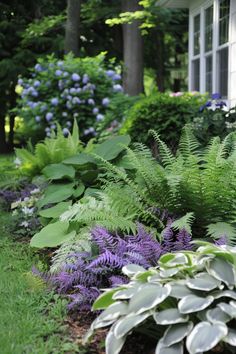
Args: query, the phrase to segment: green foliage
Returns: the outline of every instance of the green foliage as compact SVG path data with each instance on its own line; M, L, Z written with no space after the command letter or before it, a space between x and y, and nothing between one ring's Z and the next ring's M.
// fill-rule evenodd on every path
M14 111L19 116L24 119L23 131L18 133L25 134L30 134L30 138L34 141L46 135L49 137L56 128L57 122L62 126L64 134L67 136L74 119L77 120L80 130L80 136L86 141L97 134L97 129L99 125L103 120L111 99L118 94L121 95L123 90L119 83L121 78L114 70L106 70L105 59L104 53L95 57L75 58L69 53L63 60L59 60L53 55L39 59L37 63L30 73L30 78L20 78L18 81L17 91L19 95L16 108Z
M104 309L91 326L86 339L90 337L96 329L105 327L112 326L106 338L106 354L119 354L128 335L137 329L157 339L156 354L169 353L182 353L187 349L190 354L209 351L217 346L224 352L233 352L236 345L236 334L234 329L236 316L236 249L228 247L220 248L205 242L196 252L185 251L172 254L165 254L160 258L158 267L147 269L134 265L128 265L123 268L123 273L130 278L130 282L115 289L108 290L97 299L93 306L94 310Z
M180 96L172 96L165 94L158 93L150 96L144 97L135 103L128 112L127 116L120 130L123 134L128 133L134 141L150 144L150 138L148 138L148 133L149 129L154 129L159 133L167 144L173 148L175 148L184 125L192 121L193 117L197 115L201 104L205 102L205 98L202 96L192 96L187 94Z
M66 137L64 136L62 131L59 125L57 127L57 134L53 134L52 138L45 138L44 141L39 143L33 148L30 145L28 149L26 148L16 149L16 154L21 162L20 171L24 174L28 175L32 177L36 175L42 171L42 169L50 164L54 164L62 162L65 159L76 154L77 152L82 150L81 143L79 139L78 127L76 122L74 122L73 132Z

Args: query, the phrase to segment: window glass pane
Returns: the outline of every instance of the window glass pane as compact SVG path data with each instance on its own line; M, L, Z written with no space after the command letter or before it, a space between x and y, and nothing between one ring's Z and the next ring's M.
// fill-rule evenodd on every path
M204 19L205 19L204 23L205 31L205 52L212 50L213 31L213 5L212 5L205 10L205 15Z
M221 45L228 42L229 28L229 22L230 4L230 0L220 0L219 3L219 45Z
M200 87L200 60L198 59L192 61L192 90L195 91L199 91Z
M227 98L228 92L228 48L223 48L225 49L221 49L218 53L218 92L220 93L223 98Z
M200 53L200 14L199 14L194 17L194 55L196 55Z
M206 85L206 92L212 93L212 56L210 55L211 56L207 56L205 60L206 60L205 64L206 68L206 79L205 77L206 81L205 83Z

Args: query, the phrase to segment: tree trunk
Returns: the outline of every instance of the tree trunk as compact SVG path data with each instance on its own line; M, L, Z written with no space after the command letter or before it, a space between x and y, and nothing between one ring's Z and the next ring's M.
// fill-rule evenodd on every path
M165 69L164 66L164 37L163 33L159 30L160 31L156 31L156 47L157 45L156 54L156 80L158 88L158 89L160 92L164 92L165 91L164 74Z
M1 115L0 118L0 153L6 153L8 149L7 148L6 140L5 127L5 117Z
M11 112L11 108L12 109L15 107L16 103L16 94L14 88L14 86L11 91L10 100L9 121L9 126L10 130L9 131L8 142L9 150L12 151L14 147L14 129L15 117L15 113Z
M65 53L67 53L72 52L75 56L79 56L79 36L80 18L80 14L81 0L68 0L67 7L67 18L65 36Z
M144 89L143 84L143 70L144 72L143 63L143 41L139 27L140 23L139 21L135 21L131 24L122 24L123 34L123 53L124 63L123 82L124 92L132 96L142 93ZM138 4L139 0L122 0L122 12L133 12L141 9Z

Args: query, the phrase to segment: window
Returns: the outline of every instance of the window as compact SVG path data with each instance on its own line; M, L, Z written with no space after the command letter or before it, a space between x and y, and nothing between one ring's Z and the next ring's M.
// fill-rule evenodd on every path
M197 59L192 62L193 77L192 88L193 91L199 91L200 89L200 59Z
M191 51L190 54L190 89L202 93L207 92L211 93L216 92L220 93L223 98L227 98L228 92L228 77L229 39L230 0L210 0L206 1L202 1L202 5L198 11L192 14L190 27L192 32L190 44Z
M194 55L196 55L200 53L200 14L199 14L194 17Z
M211 51L212 50L213 40L213 5L205 9L204 15L205 19L204 23L205 35L205 52Z
M229 24L229 20L230 4L230 0L222 0L220 1L219 2L219 45L221 45L228 42Z

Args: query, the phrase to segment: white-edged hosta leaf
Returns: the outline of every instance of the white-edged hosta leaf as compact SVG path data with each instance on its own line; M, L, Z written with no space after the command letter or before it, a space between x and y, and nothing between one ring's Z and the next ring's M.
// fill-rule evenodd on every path
M214 300L215 299L211 296L202 297L192 294L194 295L189 295L181 299L178 304L179 311L184 314L196 312L200 311L208 307Z
M120 290L116 288L114 289L107 290L98 297L95 301L92 307L93 310L102 310L107 308L109 308L107 307L116 302L115 301L113 298L113 295L118 291ZM119 288L122 289L122 288L123 287Z
M187 256L183 253L179 253L181 252L177 253L173 253L171 254L169 253L164 255L160 257L159 262L160 266L164 268L174 267L179 266L185 265L189 263L189 260Z
M182 315L177 308L172 308L164 310L163 310L154 314L153 317L156 323L160 325L168 325L172 324L183 323L188 321L189 317L188 315Z
M128 305L124 302L118 301L120 302L115 302L115 303L111 305L98 316L99 320L103 322L105 321L109 321L115 319L116 319L120 316L126 315L128 312Z
M211 323L217 322L221 322L225 323L231 320L231 317L226 313L218 307L216 307L216 308L208 310L206 313L206 314L208 321L213 322Z
M179 268L175 268L163 269L163 267L160 271L160 275L162 278L166 278L171 277L173 276L179 272Z
M134 275L139 272L145 272L146 270L146 269L138 265L134 264L130 264L128 265L127 265L122 268L122 272L129 277L133 276Z
M226 337L222 339L224 340L223 341L231 345L232 346L236 346L236 330L234 329L228 328L228 333Z
M162 279L159 274L159 273L148 277L147 280L149 283L160 283L160 282Z
M236 292L232 290L226 290L222 291L217 291L213 293L211 293L212 297L213 295L215 299L218 299L224 297L228 297L233 299L236 300Z
M127 337L116 338L112 330L112 328L107 335L106 338L105 342L106 348L106 354L119 354L125 342L126 338Z
M115 300L122 300L129 299L134 295L135 295L138 290L138 289L140 286L140 284L139 284L135 286L131 287L117 291L114 294L112 298Z
M155 352L155 354L183 354L183 344L180 342L168 347L164 346L162 339L158 342Z
M188 280L186 283L188 287L195 290L210 291L214 289L219 287L221 284L221 282L212 276L207 273L199 273L193 278Z
M214 258L214 259L210 261L207 267L208 272L217 279L225 283L226 285L230 286L234 286L235 284L235 277L234 268L232 264L220 258Z
M230 305L236 309L236 302L232 300L229 302Z
M139 290L134 297L132 297L129 303L129 313L141 314L142 313L148 310L153 308L162 302L169 296L171 289L169 285L168 284L164 286L163 287L157 284L148 284L139 288Z
M188 336L186 342L186 346L189 353L192 354L200 353L208 351L213 348L227 335L228 331L227 327L225 324L221 323L216 323L212 324L208 322L201 322L196 325L192 331Z
M217 304L218 307L232 318L236 318L236 308L231 305L227 303L222 303L224 302Z
M172 282L174 283L169 283L170 287L171 285L171 296L175 298L180 299L188 295L192 295L194 293L185 285L183 284L186 282L180 283L182 282Z
M140 315L132 314L123 318L116 322L116 323L113 329L114 334L116 338L120 338L126 335L127 334L135 327L146 320L149 316L150 318L150 313L145 313Z
M162 340L163 344L168 347L176 343L178 343L180 342L189 334L193 327L193 323L192 322L188 322L186 323L181 323L169 326L165 332L163 337Z

